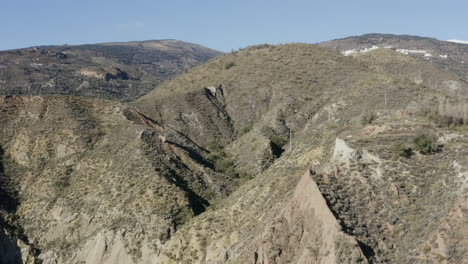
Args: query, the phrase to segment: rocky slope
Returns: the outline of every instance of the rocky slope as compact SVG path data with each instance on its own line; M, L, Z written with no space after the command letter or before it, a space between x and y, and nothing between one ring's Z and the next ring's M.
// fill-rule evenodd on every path
M76 97L0 97L0 119L2 126L0 137L1 162L2 234L4 253L0 251L1 263L12 263L11 259L21 256L25 260L24 252L28 250L43 263L121 263L144 262L189 218L204 211L209 200L226 192L224 186L229 184L230 179L212 170L210 162L205 159L206 152L181 134L168 128L163 127L132 109L114 102Z
M346 57L329 50L310 45L295 44L276 47L270 46L255 47L221 57L189 71L137 101L135 105L145 113L195 137L202 145L211 140L225 141L212 126L198 126L198 122L207 118L229 121L235 129L234 139L226 148L236 159L236 166L258 175L213 209L192 220L163 248L163 263L302 263L411 263L428 261L432 259L454 263L461 262L466 253L460 244L448 246L441 256L427 250L439 225L451 221L457 222L457 230L443 235L447 241L462 243L456 232L461 232L466 211L461 210L455 221L446 216L455 203L461 203L466 195L466 180L453 165L463 161L466 112L466 84L459 81L457 74L391 50L378 50L356 57ZM294 216L302 214L297 197L292 191L306 185L299 180L308 168L317 172L311 178L318 184L320 192L346 236L337 239L334 250L325 242L334 240L318 233L308 234L321 229L311 223L303 223ZM416 137L426 133L441 141L449 138L442 151L428 155L416 154L410 158L401 158L396 149L401 144L410 146ZM201 111L187 103L190 94L222 95L224 104L218 115L213 112ZM191 122L183 122L183 115L190 116ZM357 149L351 146L350 140L360 145ZM457 110L448 111L451 105L458 105ZM452 89L451 83L456 83L459 89ZM169 108L169 104L182 107ZM308 246L306 241L316 241ZM352 249L357 243L359 250ZM291 143L289 130L293 135Z
M0 115L3 130L0 139L2 154L1 176L2 214L2 259L48 263L371 263L463 263L466 258L467 178L467 85L459 79L459 74L392 50L376 50L354 56L345 56L334 50L314 45L291 44L279 46L256 46L222 56L196 67L168 82L128 106L110 101L72 97L6 97L1 100Z
M158 40L150 41L85 45L42 46L16 50L0 51L0 95L77 95L127 101L133 100L147 93L164 81L168 80L194 66L207 61L222 53L198 45L174 40Z

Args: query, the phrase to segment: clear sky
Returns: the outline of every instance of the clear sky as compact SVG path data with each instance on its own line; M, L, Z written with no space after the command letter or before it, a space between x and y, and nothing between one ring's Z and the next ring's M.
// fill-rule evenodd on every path
M265 43L275 44L294 42L303 42L314 43L326 40L368 33L384 33L407 34L435 37L442 40L453 39L468 40L468 0L462 0L340 0L317 1L309 0L236 0L232 1L214 0L125 0L0 0L0 50L43 45L96 43L107 42L158 39L176 39L192 42L223 51L229 51L250 45Z

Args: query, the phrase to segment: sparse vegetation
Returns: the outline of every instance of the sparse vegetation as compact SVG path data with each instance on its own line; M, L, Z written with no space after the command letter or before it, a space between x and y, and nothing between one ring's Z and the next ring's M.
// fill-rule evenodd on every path
M252 126L250 125L248 125L241 129L240 134L240 136L244 135L251 131L252 130Z
M229 69L233 67L234 65L235 67L235 63L234 62L231 62L227 63L224 67L224 69L228 70Z
M402 142L398 142L393 145L391 150L395 155L407 158L411 157L411 156L413 153L412 148L408 146L404 143Z
M53 232L58 229L76 244L64 251L79 258L76 249L81 249L99 233L110 239L124 237L125 248L135 259L159 250L162 263L188 263L222 261L240 262L236 257L252 257L250 249L244 247L261 241L262 251L270 257L281 255L280 261L295 263L298 256L319 261L324 250L322 240L335 241L333 253L339 263L411 263L423 254L424 245L433 246L427 255L434 258L441 252L458 263L452 252L459 252L457 222L445 224L459 198L460 176L468 165L465 160L467 140L464 134L438 127L407 110L408 103L422 104L413 92L418 90L406 76L383 71L376 74L371 62L362 65L352 58L311 45L297 44L284 46L252 48L214 60L155 90L156 97L149 96L137 106L160 123L153 122L139 114L121 114L122 106L111 102L79 98L61 105L62 99L34 98L0 107L0 143L18 164L5 164L6 176L20 193L21 203L17 222L25 227L25 234L32 237L57 237L57 246L62 239ZM430 153L437 150L436 140L427 140L417 131L429 131L434 134L451 133L443 138L445 155L416 155L409 159L413 152ZM282 155L289 139L286 128L294 128L293 152ZM381 109L383 85L388 86L389 103L385 109ZM219 87L215 97L206 98L205 85ZM46 257L52 251L39 239L34 239ZM437 246L426 238L432 233L445 244ZM385 50L385 60L393 65L394 50ZM323 220L330 221L327 234L322 232ZM300 179L307 167L317 171ZM149 250L142 250L138 243L155 245ZM226 61L236 63L232 70L225 70ZM411 57L404 57L408 62L418 66ZM431 96L432 89L425 89L425 94ZM33 182L30 189L21 184ZM109 243L109 253L116 243ZM68 222L52 220L60 217ZM56 183L66 188L54 188ZM446 245L451 252L443 252Z
M11 52L0 51L0 61L9 65L0 71L0 94L31 95L71 95L88 96L125 101L134 100L150 91L162 83L187 69L217 56L219 52L198 46L197 49L186 49L192 45L188 43L168 44L163 41L145 41L147 42L119 43L112 45L95 44L72 46L46 46L22 49ZM184 59L188 54L192 60ZM148 63L150 61L158 63Z
M466 125L465 118L461 117L459 113L455 112L440 114L438 110L430 109L426 109L422 114L430 120L438 125L438 126L443 127L448 127L452 128L457 129Z
M363 125L367 125L371 124L377 119L377 115L373 112L371 112L369 111L362 115L361 120L361 124Z
M464 119L460 117L448 116L440 116L439 121L442 126L451 127L457 126L461 126L465 124Z
M216 142L211 142L208 147L210 153L207 157L208 160L212 162L216 171L223 173L231 178L238 178L247 179L249 178L248 173L242 172L238 172L236 169L235 162L234 158L227 154L224 150L223 146Z
M420 134L413 139L413 143L415 150L416 150L423 154L429 154L437 151L438 147L434 138L425 134Z
M426 254L430 252L431 251L431 247L429 245L425 245L424 247L423 245L422 251Z
M279 136L272 136L270 139L272 143L281 148L283 148L287 143L288 142L287 139L284 138Z

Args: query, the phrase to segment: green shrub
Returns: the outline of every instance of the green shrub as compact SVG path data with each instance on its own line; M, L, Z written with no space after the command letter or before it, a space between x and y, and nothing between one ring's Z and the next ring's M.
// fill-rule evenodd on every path
M431 247L429 245L425 245L422 249L423 252L426 253L430 252L431 251Z
M391 150L395 155L408 158L413 154L412 148L408 147L405 143L401 142L398 142L393 145Z
M235 67L235 63L234 62L230 62L226 64L224 68L227 70L233 67L234 65Z
M416 150L423 154L427 154L435 152L439 149L436 143L434 138L429 136L425 134L423 134L416 136L413 140L413 144Z
M361 124L363 125L367 125L371 124L377 119L377 115L374 113L372 112L368 112L363 115L362 114L361 120Z
M211 152L218 152L222 151L223 147L222 145L217 142L213 141L214 142L209 143L207 147L207 149Z
M210 152L212 153L208 154L207 159L212 162L216 162L218 160L226 157L226 153L224 151L220 151L218 152Z
M270 141L276 145L281 148L285 145L286 145L287 141L286 139L278 136L272 136L270 139Z
M239 179L240 177L243 181L247 181L252 179L253 177L254 176L249 173L244 171L241 171L239 174Z
M238 178L239 176L235 168L235 164L234 159L229 156L223 149L223 146L215 142L211 142L207 147L210 152L207 156L207 158L214 166L215 171L223 173L229 177L234 178Z
M243 128L242 129L240 132L240 134L241 136L246 134L252 130L252 126L250 125L247 126Z
M215 170L223 172L227 172L234 166L234 162L232 159L224 157L224 158L219 159L215 161Z

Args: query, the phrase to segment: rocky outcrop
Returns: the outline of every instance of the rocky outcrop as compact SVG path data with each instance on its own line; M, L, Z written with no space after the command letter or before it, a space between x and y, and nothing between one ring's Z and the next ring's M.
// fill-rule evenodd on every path
M262 264L271 264L294 263L302 264L315 263L327 264L352 263L368 263L361 250L357 241L352 237L343 232L339 223L328 207L327 203L311 176L308 169L299 182L291 200L286 205L278 217L273 220L272 223L266 226L261 236L254 243L253 252L246 254L240 258L245 259L245 263Z
M235 136L235 130L233 121L226 108L226 104L223 86L202 88L188 93L177 94L166 97L162 97L145 105L142 109L152 114L150 117L161 123L164 123L188 136L200 145L205 146L213 142L219 142L225 144L232 141Z

